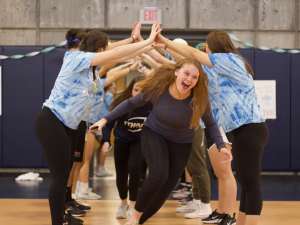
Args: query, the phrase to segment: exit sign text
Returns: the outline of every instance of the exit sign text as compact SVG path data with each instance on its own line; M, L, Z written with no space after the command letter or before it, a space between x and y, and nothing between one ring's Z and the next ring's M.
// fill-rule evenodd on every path
M142 24L153 24L157 19L162 25L162 10L157 8L143 8L145 9L140 9L140 13L139 20Z

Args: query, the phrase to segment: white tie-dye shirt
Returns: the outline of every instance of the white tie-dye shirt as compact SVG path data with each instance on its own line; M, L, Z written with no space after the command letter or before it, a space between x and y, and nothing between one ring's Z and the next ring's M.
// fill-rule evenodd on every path
M95 53L87 53L79 51L68 51L65 55L62 67L56 80L54 87L51 92L49 99L47 99L43 105L51 109L51 110L57 117L60 120L67 126L73 129L77 129L78 125L83 118L88 118L94 104L96 95L94 86L93 71L92 67L90 65ZM97 78L96 83L97 89L100 90L102 86L97 72L95 74Z
M245 124L254 123L260 123L265 121L265 119L262 115L257 100L253 79L251 75L247 73L247 71L243 59L237 55L232 53L217 53L215 54L208 54L211 62L214 67L213 69L218 76L217 78L219 86L219 119L225 132L231 131Z

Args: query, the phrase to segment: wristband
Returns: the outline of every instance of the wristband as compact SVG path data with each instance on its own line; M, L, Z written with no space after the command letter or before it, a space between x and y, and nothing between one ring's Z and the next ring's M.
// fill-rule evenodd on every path
M140 36L137 38L138 42L141 38L142 40L144 39Z
M131 36L132 40L133 40L132 43L134 43L134 39L135 40L133 36Z
M168 46L168 43L169 39L166 40L168 41L166 41L164 50L166 50Z

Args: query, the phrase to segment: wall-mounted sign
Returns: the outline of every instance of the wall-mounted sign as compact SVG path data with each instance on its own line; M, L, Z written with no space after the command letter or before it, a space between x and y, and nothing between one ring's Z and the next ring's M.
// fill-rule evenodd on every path
M141 22L141 24L153 24L157 19L162 25L162 10L155 7L146 7L142 9L140 9L139 16L139 22Z
M274 80L255 80L254 82L256 94L257 94L257 101L260 106L261 111L263 116L267 119L276 119L276 81Z

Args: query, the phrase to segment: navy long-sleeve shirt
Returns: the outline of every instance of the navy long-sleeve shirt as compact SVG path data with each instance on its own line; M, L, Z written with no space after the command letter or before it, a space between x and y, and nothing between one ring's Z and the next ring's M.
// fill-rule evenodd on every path
M111 131L114 127L114 137L119 140L128 143L135 141L140 140L141 131L144 123L152 110L153 106L152 103L147 103L147 104L141 107L134 109L134 110L119 117L114 119L108 123L106 125L103 129L102 132L103 132L103 136L101 141L102 145L105 142L110 142Z
M176 143L191 143L194 136L195 130L189 128L191 119L193 114L193 111L190 105L193 97L193 94L182 100L175 99L170 93L167 88L160 96L157 101L153 106L153 109L150 114L144 125L149 127L156 132L160 134L165 138ZM109 122L120 116L146 104L150 101L151 92L145 95L139 94L121 103L117 107L104 117ZM206 109L202 117L202 119L210 136L214 141L218 148L225 145L218 127L211 113L209 99L207 99Z

